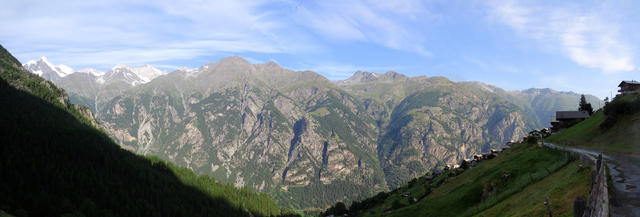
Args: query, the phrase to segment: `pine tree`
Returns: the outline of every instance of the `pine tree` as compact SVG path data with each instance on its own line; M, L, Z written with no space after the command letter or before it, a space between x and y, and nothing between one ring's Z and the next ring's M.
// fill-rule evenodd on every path
M579 111L583 112L587 112L590 115L594 114L593 113L593 109L591 104L589 102L588 104L584 95L581 95L579 106Z

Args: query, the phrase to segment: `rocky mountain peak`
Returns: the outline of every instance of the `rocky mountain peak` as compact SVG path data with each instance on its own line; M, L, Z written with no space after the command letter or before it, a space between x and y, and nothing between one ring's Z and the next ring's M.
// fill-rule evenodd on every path
M391 80L402 79L406 79L409 77L403 74L399 73L398 73L394 71L389 71L384 74L386 78L393 79Z
M356 71L350 78L343 80L338 83L342 84L346 84L346 85L363 83L377 81L385 81L392 80L390 81L408 79L409 77L400 73L398 73L394 71L389 71L383 74L378 73L374 72L370 72Z
M378 80L378 79L384 75L374 72L366 72L358 70L349 78L341 81L338 83L345 84L355 84L369 82Z
M245 59L239 56L232 56L230 57L224 58L219 61L217 65L219 67L242 67L251 66L251 63L250 63Z
M263 64L259 64L266 70L271 71L278 71L283 69L280 65L275 62L271 61L267 62Z

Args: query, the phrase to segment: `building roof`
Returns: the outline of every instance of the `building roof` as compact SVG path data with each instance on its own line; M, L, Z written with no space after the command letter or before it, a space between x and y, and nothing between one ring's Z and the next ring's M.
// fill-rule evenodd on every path
M588 118L589 116L589 114L585 112L577 111L557 111L556 114L556 119L571 119Z
M623 80L619 85L618 87L621 87L623 83L625 83L633 85L640 85L640 82L633 80Z

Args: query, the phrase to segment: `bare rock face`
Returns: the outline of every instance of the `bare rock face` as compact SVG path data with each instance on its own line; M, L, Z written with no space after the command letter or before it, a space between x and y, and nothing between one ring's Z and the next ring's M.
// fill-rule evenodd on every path
M491 148L498 147L508 141L517 139L523 135L527 127L524 121L523 115L516 110L513 105L497 103L476 95L476 93L457 92L454 88L452 92L425 92L417 93L408 97L398 105L391 116L390 122L382 136L380 146L383 151L380 153L385 171L401 171L394 173L385 173L390 187L400 186L413 177L421 175L431 168L442 167L446 164L459 163L464 159L487 151Z
M73 108L77 111L78 111L80 115L81 115L88 120L91 125L97 128L101 129L102 127L95 118L93 114L89 108L83 105L73 104L72 103Z

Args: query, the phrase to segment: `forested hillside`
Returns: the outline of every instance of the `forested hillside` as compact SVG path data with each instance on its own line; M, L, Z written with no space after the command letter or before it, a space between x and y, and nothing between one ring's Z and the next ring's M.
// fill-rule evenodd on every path
M91 121L81 114L83 108L71 105L63 90L56 88L52 83L24 70L13 56L0 46L0 132L0 210L18 216L273 216L285 214L275 203L265 195L219 183L215 180L206 176L197 176L191 171L156 158L145 158L122 149L105 134L91 126Z

